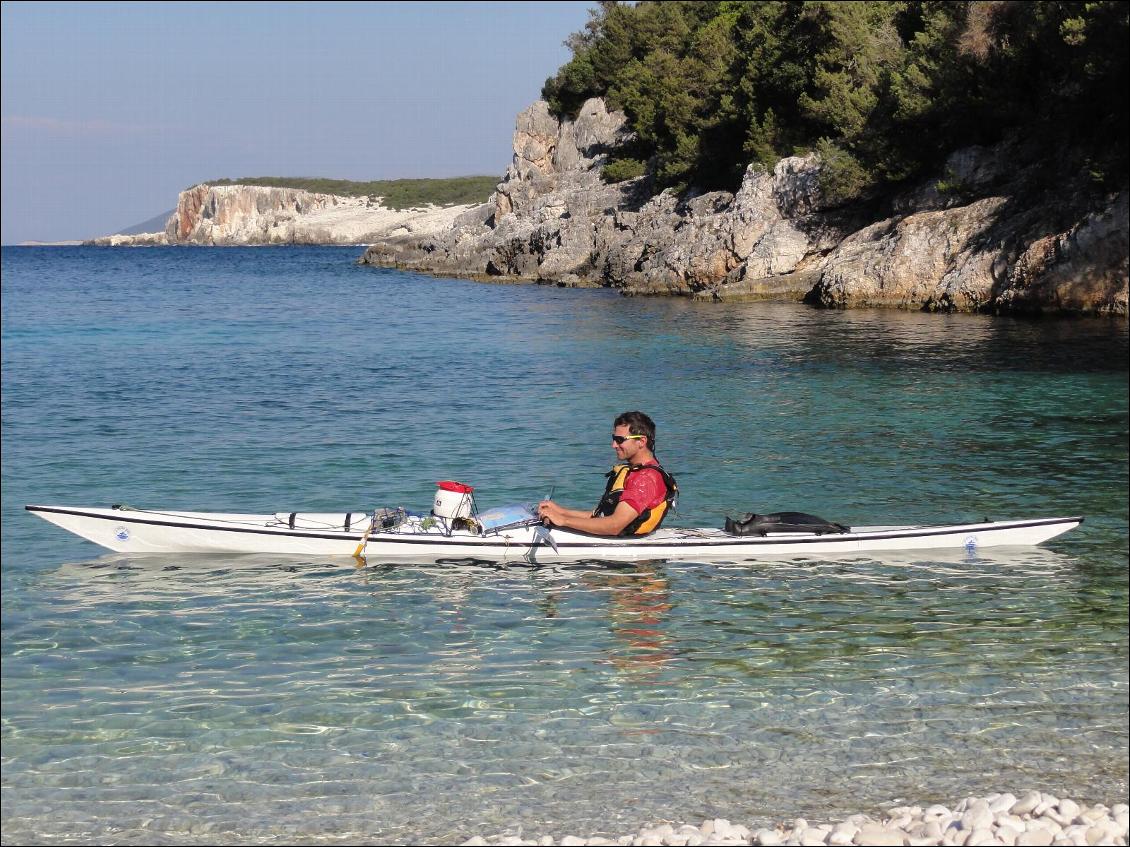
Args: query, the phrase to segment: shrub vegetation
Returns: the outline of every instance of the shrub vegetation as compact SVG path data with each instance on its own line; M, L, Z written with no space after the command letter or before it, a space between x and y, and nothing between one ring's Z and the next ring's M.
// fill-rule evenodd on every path
M209 181L208 185L243 185L303 189L311 192L358 197L383 198L383 206L398 210L429 205L446 206L486 202L500 180L493 176L469 176L443 179L402 179L361 182L357 181L313 178L260 177L232 179L227 178Z
M543 95L557 116L573 116L588 97L603 96L610 107L624 110L637 140L628 160L605 169L606 180L635 175L645 160L659 188L735 189L751 161L771 168L780 157L817 149L825 158L824 187L828 197L845 203L934 168L955 148L1013 137L1035 139L1058 174L1080 174L1105 186L1121 185L1127 178L1127 102L1128 2L766 2L643 1L632 5L602 1L584 30L569 37L572 59L544 84Z

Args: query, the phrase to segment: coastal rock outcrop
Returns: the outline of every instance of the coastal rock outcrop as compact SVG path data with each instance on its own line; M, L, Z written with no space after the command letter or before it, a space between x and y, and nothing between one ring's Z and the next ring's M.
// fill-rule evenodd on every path
M632 139L624 116L596 97L586 102L574 120L558 120L540 100L517 116L511 165L490 201L453 218L450 228L423 232L400 232L377 238L361 259L363 263L474 277L616 287L626 294L678 294L717 300L790 297L829 307L877 306L948 311L1049 311L1127 315L1129 231L1126 189L1101 199L1041 195L1028 188L1033 174L1013 171L1008 147L963 149L950 156L943 173L895 195L855 208L833 208L820 196L820 160L814 155L784 158L770 171L752 164L736 193L712 192L680 198L668 191L654 195L646 177L608 185L600 172L614 152Z
M382 239L399 236L437 234L450 230L454 221L473 206L466 205L399 210L386 208L378 198L338 196L296 189L240 185L212 185L204 183L180 192L176 209L166 224L164 232L109 236L93 240L92 244L110 246L168 244L184 244L214 246L229 245L319 244L324 245L364 245Z

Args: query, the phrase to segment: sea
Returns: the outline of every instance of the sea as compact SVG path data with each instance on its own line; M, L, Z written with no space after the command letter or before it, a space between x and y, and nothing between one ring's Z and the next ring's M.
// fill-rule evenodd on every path
M1126 802L1128 770L1128 339L1126 319L1020 318L872 310L826 311L784 302L721 304L674 298L625 298L610 290L491 284L357 265L358 247L170 248L3 247L2 261L2 838L16 844L448 844L479 837L619 837L651 824L725 818L752 827L804 817L813 822L1032 788L1087 802ZM657 421L657 455L682 489L673 525L721 527L726 516L793 510L852 525L1084 515L1085 524L1039 548L726 561L483 565L301 557L112 554L26 513L27 503L245 512L428 510L440 479L472 484L478 508L552 498L576 509L592 505L603 489L614 417L639 408Z

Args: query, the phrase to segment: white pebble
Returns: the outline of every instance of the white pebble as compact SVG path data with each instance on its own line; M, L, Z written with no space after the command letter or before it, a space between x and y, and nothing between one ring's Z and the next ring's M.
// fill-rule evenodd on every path
M1035 791L1027 791L1010 810L1011 814L1019 816L1032 813L1033 811L1042 801L1041 795Z
M875 847L886 847L890 845L897 847L902 847L904 837L901 832L873 823L861 827L855 838L855 843Z
M1042 828L1037 828L1027 831L1019 835L1016 841L1016 845L1020 847L1049 847L1055 839L1053 835L1049 830Z
M997 815L1010 811L1017 801L1015 795L1005 792L989 802L989 807L992 812Z
M1076 819L1089 824L1093 824L1101 820L1107 819L1111 811L1101 803L1081 810Z
M1117 811L1117 807L1111 810L1115 821L1121 829L1121 834L1125 836L1130 828L1130 813L1123 807L1122 811Z
M933 840L936 844L940 842L944 834L944 830L939 820L929 820L921 825L919 837L924 839Z
M988 804L979 800L970 804L961 819L962 828L970 831L991 829L994 822L994 816L990 809Z
M721 818L713 820L714 833L725 833L729 831L730 827L730 821L726 819L719 819ZM724 834L723 837L727 837Z
M1071 823L1080 814L1081 810L1077 803L1070 799L1062 799L1058 805L1057 809L1061 818L1065 818L1067 823Z
M828 832L811 827L798 834L798 839L801 845L806 845L809 847L821 847L827 843Z
M1019 833L1025 831L1026 827L1026 823L1022 818L1012 814L1001 814L996 817L996 823L999 828L1010 828Z
M1047 810L1057 807L1060 799L1052 795L1045 793L1041 795L1041 802L1033 809L1032 813L1033 817L1042 817Z
M1089 824L1074 824L1065 828L1061 836L1070 839L1074 842L1081 840L1082 845L1086 845L1086 833L1089 828Z
M992 830L988 827L980 827L972 829L965 845L991 845L997 843L994 837Z
M763 845L763 847L776 847L784 842L784 835L774 830L766 829L762 829L755 832L753 836L753 843L757 845Z

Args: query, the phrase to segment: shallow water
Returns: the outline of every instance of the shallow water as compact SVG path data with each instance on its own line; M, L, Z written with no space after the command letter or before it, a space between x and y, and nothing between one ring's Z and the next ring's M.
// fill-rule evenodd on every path
M353 266L356 251L328 248L176 249L5 248L3 252L3 836L9 842L213 843L446 842L480 834L625 834L650 821L813 819L1032 786L1081 800L1124 802L1127 792L1127 581L1128 429L1126 324L870 312L821 312L786 303L721 306L531 286L492 286ZM606 440L612 416L638 406L658 420L660 458L680 479L679 524L719 526L723 513L799 509L851 524L1086 514L1085 525L1045 547L968 558L913 555L720 564L666 563L495 568L456 563L412 566L270 558L136 557L107 554L24 513L25 502L243 511L427 508L437 478L471 482L483 508L545 494L576 506L595 499L612 456Z

